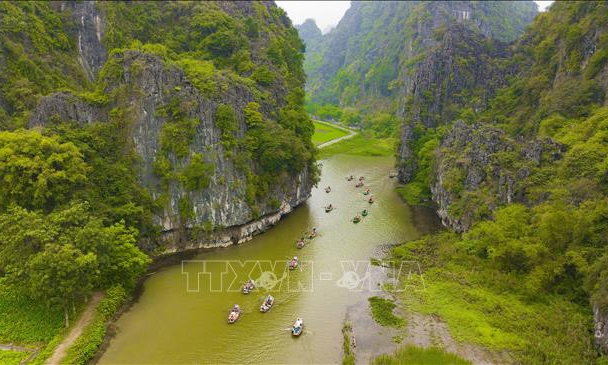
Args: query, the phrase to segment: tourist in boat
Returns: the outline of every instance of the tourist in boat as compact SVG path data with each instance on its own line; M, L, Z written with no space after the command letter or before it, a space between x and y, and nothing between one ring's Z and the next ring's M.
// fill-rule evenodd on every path
M365 188L367 189L363 192L364 195L368 195L370 193L370 189L369 188Z
M364 176L360 176L359 179L359 181L363 181L364 180Z
M295 256L294 257L291 261L289 265L289 267L291 270L295 269L298 265L298 258L299 257Z
M372 195L368 200L368 203L372 204L373 202L374 204L374 200Z
M294 324L291 331L293 336L298 336L302 333L303 329L303 321L301 318L297 318L297 319Z
M261 313L262 312L266 312L270 310L273 305L274 301L274 298L270 295L268 295L265 300L262 304L260 308Z
M328 193L332 192L331 191L331 187L329 186L328 186L325 188L325 192Z
M317 234L317 231L315 227L314 226L310 234L309 235L309 239L315 238Z
M356 183L355 187L359 188L357 187L362 187L363 185L363 183L364 182L360 181Z
M233 308L230 312L228 319L228 323L231 324L235 323L239 318L241 313L240 306L239 308L238 304L235 304Z
M351 181L354 180L354 176L353 175L349 175L351 176L347 177L347 181Z
M353 222L356 223L360 222L361 220L361 216L357 214L353 219Z
M299 239L301 240L297 241L297 245L296 245L298 249L300 249L304 247L305 243L304 239Z
M325 207L325 212L329 212L333 210L334 208L332 204L329 204L329 205Z
M245 284L243 288L243 293L245 294L249 294L255 287L255 282L251 279L249 279Z
M368 214L368 210L366 209L365 208L362 212L362 216L367 216Z

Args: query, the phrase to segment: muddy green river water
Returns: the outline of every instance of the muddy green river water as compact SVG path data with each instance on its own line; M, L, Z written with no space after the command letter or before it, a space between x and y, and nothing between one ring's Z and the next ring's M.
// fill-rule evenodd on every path
M430 212L414 210L402 202L395 191L396 181L388 177L394 161L389 157L367 157L338 155L322 161L322 178L310 199L281 220L274 228L242 245L206 251L188 261L160 269L146 280L141 298L116 321L116 332L100 360L99 364L234 363L337 363L341 361L342 347L341 327L348 307L366 299L374 289L365 275L371 257L379 257L384 246L416 238L436 226L436 221ZM369 204L362 188L354 188L355 181L346 182L345 175L365 176L365 185L370 188L376 203ZM296 248L295 241L312 227L316 227L320 234L301 250ZM244 312L236 324L227 324L228 311L237 302ZM304 333L298 338L291 337L290 328L298 315L304 319ZM239 290L248 277L258 280L258 288L247 296ZM268 293L275 296L275 304L269 312L261 313L258 308ZM295 255L300 258L300 267L293 271L286 270L287 259ZM366 208L370 214L357 224L352 223L352 216ZM327 214L322 207L331 203L337 208ZM323 190L328 184L333 189L329 194Z

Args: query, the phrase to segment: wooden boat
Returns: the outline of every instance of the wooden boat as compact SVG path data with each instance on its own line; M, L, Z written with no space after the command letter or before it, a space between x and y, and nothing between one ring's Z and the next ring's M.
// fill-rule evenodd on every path
M368 189L366 189L363 193L363 195L369 195L370 194L370 190Z
M298 265L298 261L299 261L297 256L293 256L295 257L290 261L289 265L289 269L292 270L296 269Z
M353 223L359 223L361 221L361 217L358 215L357 215L353 218L352 222L353 220Z
M332 192L331 191L331 186L330 188L329 186L325 188L325 192L328 193Z
M364 176L360 176L359 179L359 181L363 181L364 180Z
M302 238L302 240L297 241L296 246L298 249L302 249L305 245L305 242Z
M260 307L260 311L264 313L269 311L272 307L274 303L274 297L273 297L270 295L269 294Z
M358 181L360 182L357 182L355 186L356 188L361 187L364 185L362 181Z
M297 318L291 330L292 336L300 336L303 331L303 321L301 318Z
M368 199L368 203L370 204L374 203L373 196Z
M253 291L255 287L255 283L254 281L250 279L244 285L242 290L244 294L248 294L252 291Z
M325 212L328 213L330 212L335 208L331 205L325 207Z
M228 323L231 324L235 323L240 317L241 313L241 310L237 303L235 304L228 317Z
M361 214L361 215L365 217L366 215L367 217L368 213L367 209L364 209Z
M314 227L308 236L309 239L312 239L316 237L317 236L317 232L316 228L315 229Z

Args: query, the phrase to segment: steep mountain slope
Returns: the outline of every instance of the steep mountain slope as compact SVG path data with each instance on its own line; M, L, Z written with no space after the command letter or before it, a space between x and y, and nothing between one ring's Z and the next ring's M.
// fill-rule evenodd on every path
M128 180L129 168L137 172L124 196L115 192L126 188L120 178L92 171L88 198L102 202L113 219L136 220L135 215L149 217L147 223L136 224L151 239L147 250L176 250L175 244L193 247L240 242L263 229L306 199L315 180L314 149L310 141L314 129L303 109L303 46L283 11L271 3L221 2L189 3L152 2L146 3L112 2L15 3L6 2L1 4L3 50L0 54L0 67L3 87L0 93L0 122L4 128L43 127L43 133L74 143L85 151L90 165L101 160L120 162L121 168L113 172ZM97 138L109 138L115 145L112 151L90 143ZM161 228L163 247L153 242L155 227ZM27 21L35 22L38 31L21 25ZM20 89L30 94L16 94Z
M307 48L305 69L308 76L307 91L311 101L322 104L331 103L347 106L355 106L364 110L373 104L375 110L380 109L395 113L402 108L401 95L410 89L411 77L416 65L423 57L422 53L443 38L441 34L445 27L458 22L489 37L503 41L513 41L536 14L536 5L532 2L477 2L457 1L453 2L354 2L334 30L322 37L320 47Z
M607 352L608 284L608 242L603 233L606 229L608 143L606 139L608 75L608 6L603 2L555 2L549 11L538 16L520 39L508 49L495 53L499 48L493 45L482 65L464 60L464 67L450 68L450 59L457 59L474 44L474 37L469 37L464 47L449 48L439 44L417 70L413 88L428 94L430 98L404 98L407 106L400 150L400 176L407 184L405 188L416 199L433 199L444 224L463 235L436 236L409 246L425 252L434 247L442 247L464 266L475 267L489 277L502 277L503 282L517 282L508 291L537 302L542 298L560 298L580 305L580 311L595 319L595 329L585 323L581 329L592 334L601 351ZM593 362L597 354L583 341L578 344L570 343L571 349L554 358L567 362ZM546 362L552 347L522 349L525 362ZM483 77L460 83L462 89L450 89L451 82L469 71ZM501 283L485 281L484 285L497 288ZM434 62L432 54L442 55ZM467 102L458 101L465 94ZM439 84L441 78L449 82Z

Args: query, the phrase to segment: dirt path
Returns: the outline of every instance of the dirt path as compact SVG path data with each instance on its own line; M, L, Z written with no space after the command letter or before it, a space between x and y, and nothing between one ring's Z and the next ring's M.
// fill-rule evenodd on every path
M98 303L103 297L103 292L97 292L93 294L86 307L83 311L77 323L73 326L68 334L55 350L52 356L47 360L45 364L50 365L58 365L65 355L67 350L76 340L80 335L85 327L89 324L93 317Z
M328 141L317 146L317 148L321 149L336 143L340 142L340 141L354 137L357 133L357 131L352 129L341 126L335 124L317 120L314 120L319 123L328 125L333 127L339 129L349 132L349 134L332 140Z

